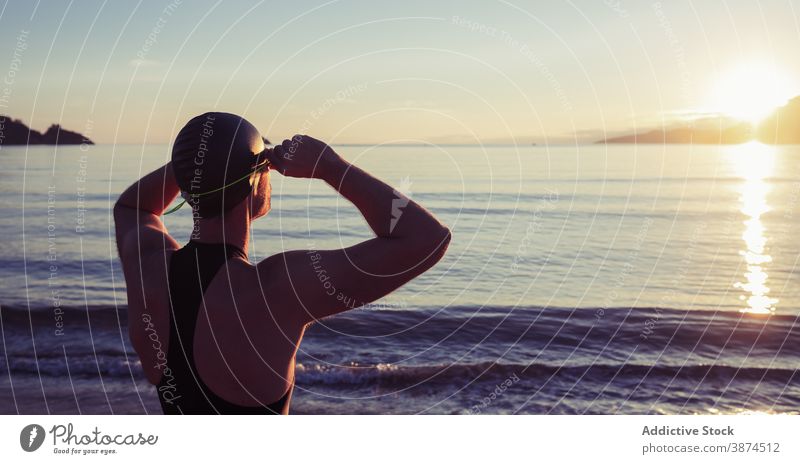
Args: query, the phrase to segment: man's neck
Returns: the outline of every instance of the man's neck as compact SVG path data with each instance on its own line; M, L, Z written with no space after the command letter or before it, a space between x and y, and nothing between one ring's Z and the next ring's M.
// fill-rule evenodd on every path
M241 208L237 207L232 210L224 214L224 221L222 216L209 219L203 219L195 220L191 238L194 241L205 243L226 243L240 248L246 255L248 252L250 217L247 208Z

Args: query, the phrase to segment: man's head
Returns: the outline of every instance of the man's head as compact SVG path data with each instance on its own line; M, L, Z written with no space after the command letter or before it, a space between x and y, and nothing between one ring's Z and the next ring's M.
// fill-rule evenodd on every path
M242 117L227 113L206 113L190 120L181 130L176 138L172 152L172 168L182 195L193 209L193 217L201 219L214 218L230 211L240 205L249 207L251 218L263 216L270 210L270 186L268 170L264 164L266 162L264 140L257 129Z

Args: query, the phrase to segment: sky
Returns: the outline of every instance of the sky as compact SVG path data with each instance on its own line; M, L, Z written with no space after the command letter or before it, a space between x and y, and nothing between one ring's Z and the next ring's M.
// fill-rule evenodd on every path
M168 143L191 116L211 110L242 114L275 142L300 131L333 143L563 143L594 140L632 130L741 107L749 86L757 87L747 100L784 99L800 93L800 1L781 0L739 1L703 0L658 2L618 0L556 1L295 1L291 2L187 0L100 1L50 1L14 0L0 5L0 110L42 131L56 121L101 143Z

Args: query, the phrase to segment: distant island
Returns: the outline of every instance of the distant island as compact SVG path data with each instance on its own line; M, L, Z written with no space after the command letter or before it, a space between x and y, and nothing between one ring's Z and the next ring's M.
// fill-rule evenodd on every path
M769 116L756 126L742 122L729 123L717 118L698 121L690 125L649 130L650 131L609 138L595 142L599 144L714 144L738 144L756 140L769 144L800 144L800 95L789 101L785 106L778 108Z
M800 144L800 96L791 100L785 105L777 109L760 124L757 130L757 139L765 143L774 144Z
M53 124L43 133L31 129L20 120L12 118L8 116L0 115L0 147L4 146L23 145L94 145L93 142L82 134L64 129L59 124Z

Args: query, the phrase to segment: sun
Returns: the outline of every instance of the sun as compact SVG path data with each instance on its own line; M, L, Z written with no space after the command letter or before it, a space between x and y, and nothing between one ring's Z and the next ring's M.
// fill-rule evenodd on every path
M790 81L786 78L786 74L776 67L768 64L754 62L741 64L722 73L716 81L710 94L712 98L711 108L722 115L756 124L766 117L776 108L783 105L792 96Z

